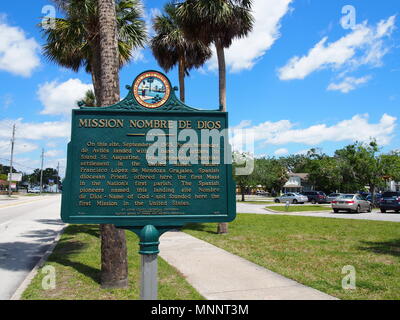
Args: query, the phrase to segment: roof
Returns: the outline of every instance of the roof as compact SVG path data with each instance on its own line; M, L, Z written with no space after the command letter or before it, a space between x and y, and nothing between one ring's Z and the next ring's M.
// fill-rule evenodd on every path
M289 177L299 177L303 180L308 180L309 174L307 173L289 173L289 175L288 173Z
M302 188L302 186L301 185L293 184L286 184L285 183L284 188Z

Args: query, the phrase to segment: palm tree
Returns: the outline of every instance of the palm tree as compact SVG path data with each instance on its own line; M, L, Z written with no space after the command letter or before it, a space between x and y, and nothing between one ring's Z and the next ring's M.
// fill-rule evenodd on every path
M92 75L92 80L96 97L99 98L101 87L101 77L99 23L99 13L97 7L97 0L53 0L63 11L65 18L55 18L55 28L42 28L43 35L46 39L46 43L43 47L44 55L50 60L64 67L77 71L83 68ZM114 0L117 19L118 34L119 66L120 68L132 59L133 50L144 46L146 41L147 34L143 18L142 5L140 0ZM96 100L100 104L100 98Z
M120 95L119 70L120 66L117 16L116 11L115 0L97 0L99 24L99 28L98 32L100 52L100 77L101 89L98 98L100 105L112 105L119 101ZM101 282L103 288L107 288L128 287L128 281L127 250L125 235L125 230L116 228L113 224L104 224L100 226L101 236L101 254L103 258L101 264Z
M79 101L77 103L79 106L94 107L97 105L96 100L96 98L93 90L89 89L90 90L87 90L84 97Z
M199 40L208 46L212 43L215 45L217 54L219 69L219 97L220 111L226 111L226 66L224 49L229 48L235 38L239 38L247 36L252 29L254 20L251 10L252 0L187 0L177 6L176 15L177 20L186 37L190 40Z
M146 39L145 23L142 19L142 6L140 0L109 0L104 3L99 0L54 0L64 12L64 18L55 18L55 28L43 28L43 33L47 41L43 48L45 56L50 60L64 67L77 71L82 68L91 73L97 105L111 105L119 100L119 88L118 69L131 60L133 50L144 46ZM100 229L102 245L101 256L101 279L103 287L122 287L127 286L127 257L125 233L111 225L102 225ZM116 52L114 47L110 48L105 42L107 32L113 32L114 26L116 27L115 40ZM109 64L114 58L116 63Z
M185 83L184 79L192 68L197 68L202 66L211 56L211 51L208 46L199 41L188 41L185 37L181 29L178 24L176 17L176 7L173 3L169 3L164 6L165 13L156 17L153 26L156 34L151 41L151 47L153 54L161 67L162 67L166 73L178 64L178 68L180 91L180 98L182 102L185 102Z
M215 46L217 54L219 71L219 97L220 111L226 112L226 66L224 49L229 48L235 38L246 37L253 27L254 19L251 12L252 0L187 0L177 6L176 17L179 24L184 33L185 37L191 40L198 40L209 46L212 42ZM228 223L220 223L218 226L218 233L224 234L228 232Z

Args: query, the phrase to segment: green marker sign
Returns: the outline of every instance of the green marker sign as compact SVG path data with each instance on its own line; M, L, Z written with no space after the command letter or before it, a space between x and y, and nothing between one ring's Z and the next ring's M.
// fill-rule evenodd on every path
M226 132L228 125L227 113L216 111L202 111L186 106L177 99L168 79L161 73L154 71L147 71L138 76L130 87L128 96L116 105L98 108L83 107L72 112L72 122L71 141L68 146L67 170L63 188L61 216L64 222L78 224L112 224L129 229L141 230L145 226L151 225L162 231L189 223L212 222L230 222L236 217L235 191L230 160L230 149Z

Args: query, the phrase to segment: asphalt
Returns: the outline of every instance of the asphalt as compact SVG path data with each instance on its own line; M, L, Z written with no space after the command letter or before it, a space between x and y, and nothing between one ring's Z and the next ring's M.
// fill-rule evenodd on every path
M44 196L42 197L29 197L5 201L0 201L0 300L9 300L15 291L52 243L64 225L59 218L60 212L60 196Z
M276 212L270 211L265 209L266 204L258 205L260 204L250 204L239 202L237 202L237 213L251 213L255 214L276 215L282 215L305 216L314 217L337 218L345 219L368 220L383 221L400 222L400 214L396 213L386 213L384 214L379 212L375 209L370 213L362 213L358 214L354 213L334 213L331 211L299 212Z

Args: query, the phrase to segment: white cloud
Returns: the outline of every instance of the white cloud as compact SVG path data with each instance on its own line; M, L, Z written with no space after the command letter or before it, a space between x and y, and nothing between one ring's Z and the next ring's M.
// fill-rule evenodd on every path
M63 151L61 150L52 149L47 151L44 154L45 158L46 157L52 158L57 157L63 154Z
M151 37L155 35L155 32L153 28L153 19L158 16L162 16L162 12L157 8L151 8L147 10L142 11L144 12L144 19L146 26L147 31L148 29L148 35Z
M39 147L35 144L21 139L18 144L15 144L14 149L14 155L16 155L33 151L37 149ZM0 156L7 159L10 157L11 153L11 145L10 140L2 139L0 139Z
M343 93L347 93L353 90L354 90L361 85L367 82L371 79L371 76L366 76L358 78L351 77L347 77L339 83L332 83L328 86L327 90L332 91L340 91Z
M347 72L355 69L362 65L379 66L382 64L382 59L389 49L384 40L391 35L395 27L395 22L396 16L392 16L385 20L380 21L375 27L367 25L366 21L358 25L347 35L334 42L327 43L329 37L325 37L309 50L308 54L301 57L297 56L291 58L287 64L278 70L279 78L282 80L303 79L312 73L319 70L326 69L330 69L337 70L341 68L345 68Z
M28 38L23 30L17 27L10 26L4 21L4 17L0 17L0 70L6 71L16 75L27 77L31 76L32 72L40 65L39 52L40 47L34 38Z
M281 149L278 149L273 153L278 156L282 156L287 154L289 153L288 149L284 148L279 148Z
M253 30L248 37L234 40L232 46L226 50L226 63L231 72L238 72L242 70L250 70L265 53L271 48L274 43L280 36L279 30L281 26L280 21L290 10L289 6L292 0L254 0L253 5L253 11L255 22ZM207 66L209 70L216 70L218 66L215 50L213 56Z
M53 115L70 114L71 110L77 107L77 101L81 100L85 95L86 91L93 88L92 84L87 84L83 83L80 79L70 79L66 81L61 83L55 81L47 82L39 86L37 93L39 99L44 106L44 108L40 114Z
M367 115L354 115L351 119L341 121L334 125L330 126L323 124L314 125L303 129L296 129L294 124L288 120L282 120L275 122L266 122L247 128L253 130L256 142L260 142L265 144L278 145L282 145L292 143L304 144L314 146L324 142L354 141L366 142L374 137L380 145L385 145L389 144L395 131L397 118L384 113L378 123L370 123ZM232 138L235 142L235 137Z
M4 119L0 121L0 139L7 140L9 141L11 137L12 126L15 122L16 126L16 140L37 140L57 138L68 138L70 135L70 121L36 122L24 122L23 119L12 120L8 119Z

